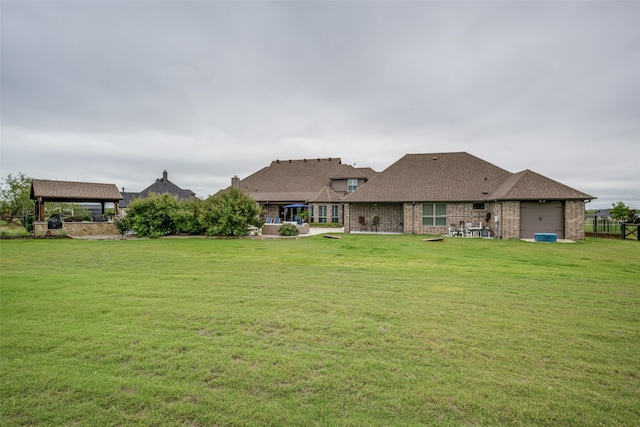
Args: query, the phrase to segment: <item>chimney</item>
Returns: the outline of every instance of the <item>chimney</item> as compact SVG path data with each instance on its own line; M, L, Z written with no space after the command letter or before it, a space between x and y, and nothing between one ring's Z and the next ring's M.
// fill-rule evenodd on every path
M231 186L234 188L240 188L240 180L237 175L234 175L231 180Z
M166 170L165 171L164 169L163 174L162 182L168 182L168 174Z

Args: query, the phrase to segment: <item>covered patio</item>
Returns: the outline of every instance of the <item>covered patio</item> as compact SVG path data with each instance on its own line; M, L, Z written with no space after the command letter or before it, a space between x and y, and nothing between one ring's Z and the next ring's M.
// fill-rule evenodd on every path
M74 223L62 222L62 229L70 235L79 236L102 234L117 234L117 230L113 222L105 220L105 205L113 202L114 210L114 215L118 215L118 202L124 199L115 184L91 183L32 179L30 198L35 201L35 210L34 233L36 237L43 236L50 232L46 216L45 204L49 202L72 203L101 203L101 220L97 222L92 221L72 222Z

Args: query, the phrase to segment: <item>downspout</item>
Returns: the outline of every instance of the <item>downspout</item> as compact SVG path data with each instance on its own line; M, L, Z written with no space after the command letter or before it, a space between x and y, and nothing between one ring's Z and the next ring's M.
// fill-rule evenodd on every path
M415 201L413 201L412 204L412 222L411 220L412 226L412 234L415 234Z
M503 202L500 202L500 212L499 231L499 238L502 239L503 237L503 220L504 222L503 213Z

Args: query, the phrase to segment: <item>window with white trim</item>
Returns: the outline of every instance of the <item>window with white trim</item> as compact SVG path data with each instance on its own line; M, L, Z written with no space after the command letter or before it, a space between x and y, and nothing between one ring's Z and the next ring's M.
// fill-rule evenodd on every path
M358 179L348 179L347 188L347 192L350 193L355 191L358 187Z

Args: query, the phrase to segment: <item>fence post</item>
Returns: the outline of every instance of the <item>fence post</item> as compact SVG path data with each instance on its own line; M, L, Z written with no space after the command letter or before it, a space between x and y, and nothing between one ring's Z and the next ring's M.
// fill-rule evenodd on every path
M596 215L595 214L594 219L593 228L594 238L597 238L597 222L598 216Z

